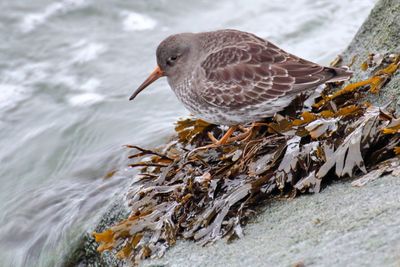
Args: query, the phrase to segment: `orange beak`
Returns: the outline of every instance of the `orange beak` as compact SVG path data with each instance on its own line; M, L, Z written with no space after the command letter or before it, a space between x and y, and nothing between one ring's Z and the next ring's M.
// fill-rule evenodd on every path
M164 72L161 70L159 66L158 65L155 69L149 76L138 88L131 96L129 99L129 100L133 100L136 96L148 86L155 81L161 77L164 76Z

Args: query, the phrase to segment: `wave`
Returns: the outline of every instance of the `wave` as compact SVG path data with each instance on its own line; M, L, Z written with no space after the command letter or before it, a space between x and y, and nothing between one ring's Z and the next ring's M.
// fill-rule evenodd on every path
M72 48L76 49L75 55L73 57L72 62L75 63L85 63L93 60L99 58L97 57L107 51L107 46L101 43L91 42L86 41L88 40L80 40L80 41L75 44L74 44Z
M86 106L94 104L102 101L105 97L102 95L95 93L83 93L81 94L73 95L68 98L68 102L73 106Z
M156 20L146 15L131 11L124 11L120 13L123 19L122 23L123 29L123 30L128 31L139 31L150 30L155 28L157 24Z
M0 111L3 111L11 109L17 105L20 102L24 100L28 97L27 88L23 86L10 84L0 84Z
M0 218L0 237L2 241L0 245L1 253L0 266L54 266L54 262L52 262L51 253L61 254L67 250L64 243L72 243L68 233L72 230L80 232L95 221L101 208L107 204L121 186L126 183L124 178L117 174L110 180L99 179L93 180L92 179L84 180L76 179L62 180L55 183L46 184L27 190L17 198L13 198L5 203L8 208ZM60 242L61 238L68 241ZM44 255L48 256L40 259Z
M44 8L45 9L41 12L29 14L24 17L20 24L20 28L23 33L28 33L33 31L39 26L44 24L52 17L85 7L89 4L86 0L64 0L64 1L53 3Z

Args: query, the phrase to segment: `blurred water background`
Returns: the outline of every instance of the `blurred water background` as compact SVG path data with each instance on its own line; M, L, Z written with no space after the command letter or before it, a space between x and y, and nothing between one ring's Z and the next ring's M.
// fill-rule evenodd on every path
M325 65L345 48L373 6L375 0L295 0L291 1L273 0L266 1L160 0L113 1L97 0L16 0L1 0L0 5L0 222L0 266L53 266L60 263L63 255L82 232L89 230L116 194L128 185L133 172L125 168L127 153L122 145L130 143L152 148L164 142L173 134L173 122L187 113L174 97L165 80L158 81L136 99L134 103L127 100L133 91L155 67L155 50L159 42L170 34L187 31L203 31L224 28L233 28L252 32L273 42L290 52ZM105 178L106 172L119 170L112 178Z

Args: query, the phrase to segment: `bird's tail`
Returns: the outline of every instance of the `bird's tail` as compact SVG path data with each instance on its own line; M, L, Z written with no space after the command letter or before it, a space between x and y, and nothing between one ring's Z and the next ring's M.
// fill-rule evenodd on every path
M327 81L325 82L336 82L345 81L351 78L353 74L353 72L348 69L350 68L346 67L342 67L338 68L334 67L328 67L329 71L333 73L333 77Z

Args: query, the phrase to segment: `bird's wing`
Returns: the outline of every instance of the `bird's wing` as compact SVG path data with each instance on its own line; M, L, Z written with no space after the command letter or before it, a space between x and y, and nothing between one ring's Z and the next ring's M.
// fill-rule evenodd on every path
M234 109L273 101L284 95L296 93L306 89L315 87L329 79L326 73L328 68L323 67L316 64L299 58L287 53L270 43L259 44L255 43L245 43L235 46L231 46L223 48L208 55L201 64L201 72L205 77L200 95L204 100L212 105L226 107Z

